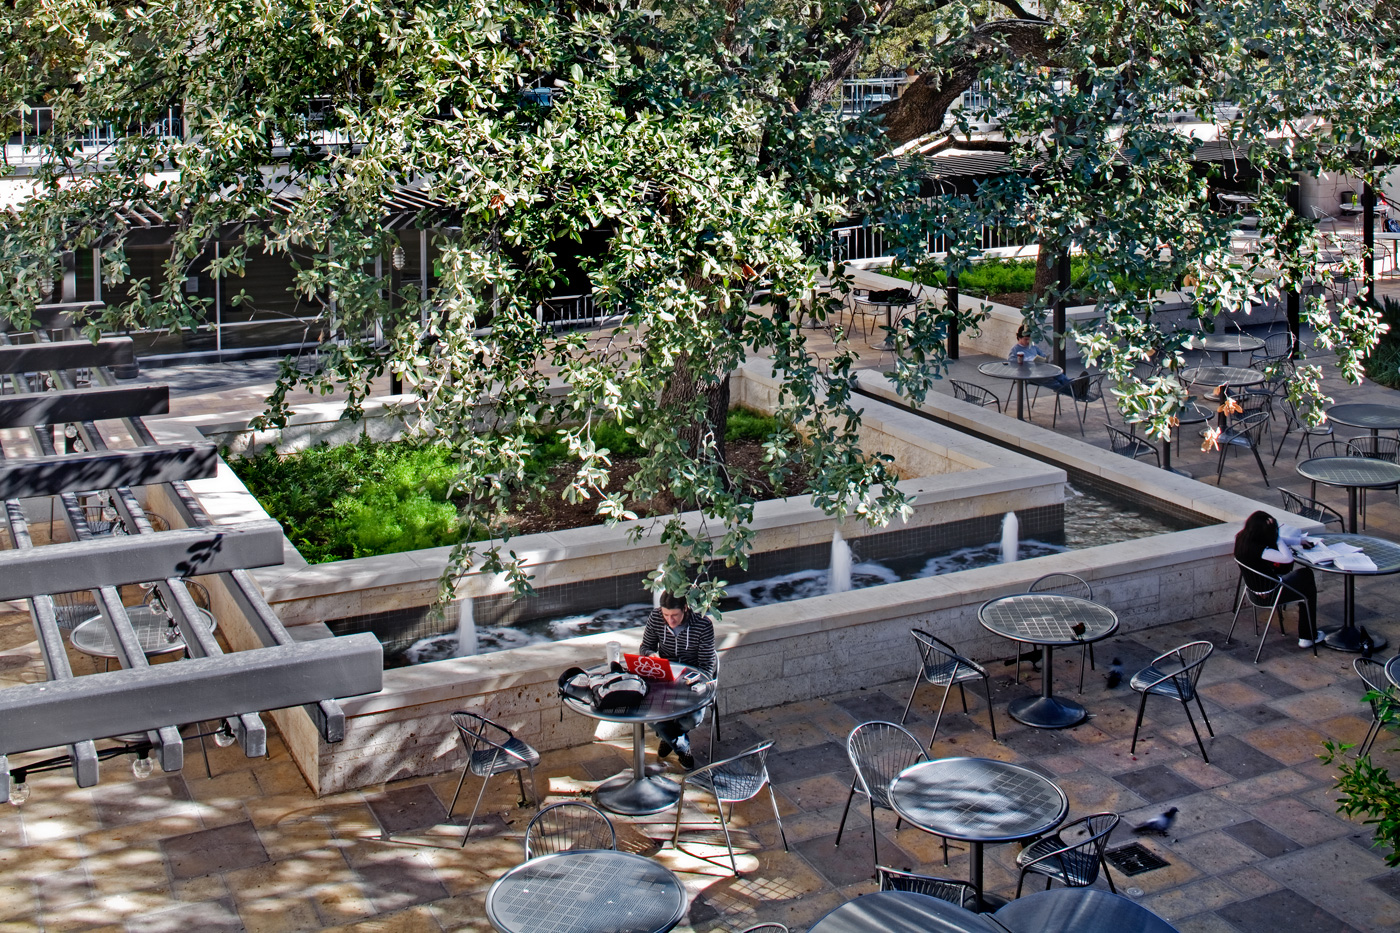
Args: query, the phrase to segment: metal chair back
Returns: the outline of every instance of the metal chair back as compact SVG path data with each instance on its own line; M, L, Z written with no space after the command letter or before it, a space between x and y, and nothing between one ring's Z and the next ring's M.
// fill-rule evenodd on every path
M1064 572L1057 572L1043 575L1035 580L1027 590L1032 593L1052 591L1069 595L1079 596L1088 600L1093 601L1093 588L1086 580L1075 574Z
M1253 351L1251 357L1251 362L1291 360L1297 343L1293 334L1288 331L1270 333L1263 338L1264 346Z
M901 871L882 866L876 868L880 891L898 891L914 893L937 898L962 907L977 896L977 888L968 881L940 878Z
M1312 449L1312 458L1332 457L1364 456L1347 441L1338 439L1316 443Z
M1110 441L1111 449L1114 453L1134 459L1150 454L1160 467L1160 455L1155 447L1148 442L1112 425L1105 425Z
M548 805L535 815L527 826L524 839L525 856L527 860L543 855L579 849L616 849L616 832L608 817L591 804L579 802L565 802Z
M771 780L766 767L766 758L775 742L765 741L729 758L706 765L687 774L684 780L700 784L712 792L719 801L729 803L745 801L757 795Z
M1017 891L1018 898L1026 873L1038 873L1073 887L1088 887L1097 880L1100 868L1105 863L1104 850L1110 835L1122 818L1114 812L1103 812L1086 816L1065 825L1056 832L1031 843L1017 859L1022 868ZM1078 828L1084 836L1071 841L1066 837ZM1109 882L1111 890L1116 890L1105 866L1104 873Z
M891 782L907 767L928 759L921 742L903 727L890 722L874 721L857 725L848 736L847 745L848 756L854 769L860 791L866 795L875 807L892 810L889 792Z
M789 929L782 923L771 922L767 922L752 926L739 933L790 933Z
M1162 654L1153 659L1149 666L1156 668L1160 663L1169 659L1175 659L1180 665L1180 669L1163 676L1159 683L1170 681L1179 695L1188 699L1197 695L1196 688L1205 662L1214 651L1214 645L1208 641L1201 640L1185 644Z
M1385 664L1371 657L1360 657L1353 660L1354 669L1366 688L1366 696L1371 708L1373 719L1363 740L1358 746L1356 756L1360 758L1368 754L1383 726L1381 697L1394 697L1394 692L1385 673Z
M1001 412L1001 402L991 391L979 385L961 380L950 380L954 398L984 407L991 405Z
M1345 530L1345 519L1337 510L1315 499L1298 494L1283 488L1279 488L1285 511L1321 523L1325 526L1336 523L1340 529Z
M1367 434L1345 439L1352 450L1352 455L1384 460L1390 462L1397 462L1397 453L1400 449L1400 438L1392 436L1374 436Z

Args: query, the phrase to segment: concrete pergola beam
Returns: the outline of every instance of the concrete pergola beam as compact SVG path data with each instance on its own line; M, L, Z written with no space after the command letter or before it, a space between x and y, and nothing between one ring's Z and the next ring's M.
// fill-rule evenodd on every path
M0 552L0 601L73 590L75 580L92 589L281 564L283 557L281 528L276 521L263 520L212 527L182 529L154 534L115 536Z
M213 444L194 444L105 451L88 454L63 454L0 462L0 500L37 497L57 494L137 486L213 477L217 473L218 453Z

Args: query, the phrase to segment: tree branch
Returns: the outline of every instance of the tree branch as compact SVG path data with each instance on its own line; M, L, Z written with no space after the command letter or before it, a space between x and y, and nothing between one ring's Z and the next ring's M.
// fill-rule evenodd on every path
M1051 24L1042 20L1004 20L981 25L963 38L948 64L940 70L923 73L907 85L902 95L871 112L883 117L885 130L892 144L899 145L941 128L947 111L963 92L971 87L988 61L998 57L1029 60L1044 64L1052 63L1061 40L1050 36L1048 28Z

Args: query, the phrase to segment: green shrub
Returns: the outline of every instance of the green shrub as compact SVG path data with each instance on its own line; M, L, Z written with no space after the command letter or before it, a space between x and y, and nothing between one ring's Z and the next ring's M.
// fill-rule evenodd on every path
M310 564L448 545L462 537L457 505L448 495L457 468L450 448L412 441L376 442L364 437L355 443L337 446L321 445L284 457L268 449L253 457L230 459L229 464L266 509L281 524L288 538ZM779 427L775 418L744 409L731 411L725 438L729 440L765 440ZM645 453L632 435L614 421L597 422L592 432L597 446L607 448L613 457L635 458ZM566 445L552 429L540 441L526 468L542 475L571 459Z
M1035 260L987 259L977 263L959 276L959 291L966 295L983 298L1004 294L1033 291L1035 278ZM1168 283L1147 283L1140 280L1130 280L1123 276L1113 276L1112 280L1119 291L1142 290L1150 284L1153 289L1166 288ZM1087 260L1083 257L1074 257L1071 261L1071 281L1076 289L1082 286L1086 276ZM946 275L939 271L918 279L925 284L943 286L946 282Z

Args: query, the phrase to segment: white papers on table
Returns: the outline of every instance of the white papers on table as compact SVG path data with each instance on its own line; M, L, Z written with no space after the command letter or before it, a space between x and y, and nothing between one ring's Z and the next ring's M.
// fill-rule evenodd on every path
M1349 572L1373 572L1377 570L1377 566L1371 558L1363 553L1341 554L1333 560L1333 564L1337 569Z
M1308 561L1314 563L1335 563L1340 558L1357 555L1362 555L1362 549L1354 545L1339 542L1329 545L1319 544L1310 549L1306 549L1302 551ZM1339 565L1339 569L1345 569Z
M1304 537L1303 533L1295 527L1286 523L1281 523L1279 527L1278 538L1280 543L1291 546L1295 546L1299 544L1303 541Z

